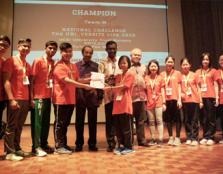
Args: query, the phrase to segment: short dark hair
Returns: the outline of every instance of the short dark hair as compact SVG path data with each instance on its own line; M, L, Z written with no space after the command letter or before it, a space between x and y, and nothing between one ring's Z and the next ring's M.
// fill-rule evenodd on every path
M167 62L170 57L175 63L175 59L172 55L168 55L165 59L165 64Z
M91 48L93 53L93 47L89 45L85 45L82 49L81 51L83 55L85 48Z
M61 42L59 49L60 47L60 51L64 51L69 48L72 48L72 45L71 44L67 42L63 42L62 44Z
M191 65L191 62L189 58L185 57L180 60L180 65L182 65L185 60Z
M151 60L150 60L147 67L148 71L148 75L152 73L150 72L149 68L152 63L155 63L157 65L158 69L157 74L161 73L160 72L160 68L159 63L157 60L153 59Z
M118 65L120 65L121 61L125 59L126 59L126 60L128 64L128 70L131 66L131 62L129 57L125 55L123 55L119 58Z
M57 42L53 41L47 41L45 44L45 48L47 48L49 46L56 46L54 47L58 48L58 46Z
M23 43L31 44L31 39L27 38L26 39L22 38L18 40L18 44L25 44Z
M208 67L211 68L212 66L212 60L209 52L204 52L203 54L202 52L200 59L201 67L203 67L202 64L202 62L205 56L208 56L209 62L209 63Z
M11 43L9 37L6 35L0 35L0 41L2 41L7 42L10 46Z
M106 44L106 48L110 45L111 45L115 44L117 47L117 43L115 41L111 40L109 41L107 41Z

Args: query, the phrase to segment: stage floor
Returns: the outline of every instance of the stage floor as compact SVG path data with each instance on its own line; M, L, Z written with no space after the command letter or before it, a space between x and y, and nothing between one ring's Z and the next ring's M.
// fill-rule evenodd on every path
M38 174L42 173L53 174L117 174L197 174L201 173L206 174L223 174L223 144L218 144L211 146L202 146L202 145L194 147L188 146L184 144L178 147L169 146L165 144L161 147L154 146L145 148L134 145L135 153L127 155L115 155L106 151L105 128L104 124L98 124L98 144L99 152L88 152L88 146L84 145L84 151L76 153L75 152L71 155L56 155L52 154L45 157L31 157L19 162L14 162L3 160L0 161L0 174ZM21 142L22 148L26 151L31 151L31 145L30 126L25 126L22 135ZM74 146L75 138L75 130L74 125L70 125L68 132L68 145ZM54 145L53 134L53 128L51 125L49 143L52 147ZM3 140L0 140L0 155L3 156ZM87 142L88 134L87 126L85 126L85 142ZM149 140L149 131L147 127L146 132L146 136ZM183 129L182 134L183 140L185 140L185 133ZM221 136L219 131L216 136L218 140ZM167 132L165 129L165 137L167 137ZM165 141L166 144L167 139Z

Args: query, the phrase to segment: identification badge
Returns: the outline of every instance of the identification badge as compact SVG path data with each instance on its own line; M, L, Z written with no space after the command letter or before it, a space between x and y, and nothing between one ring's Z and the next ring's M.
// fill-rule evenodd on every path
M221 84L220 91L222 94L223 92L223 84Z
M24 76L26 77L23 77L23 85L29 85L30 84L29 81L28 76Z
M201 84L201 90L202 92L206 92L207 90L207 84Z
M154 91L152 94L152 99L155 99L156 97L156 93Z
M172 94L172 88L168 88L170 87L166 88L166 94L167 96L171 96Z
M51 88L53 87L53 81L54 80L50 79L48 81L48 86L46 87Z
M116 101L121 101L123 96L121 95L117 95L116 97Z
M189 96L193 95L192 94L192 92L191 87L188 87L186 91L186 95Z

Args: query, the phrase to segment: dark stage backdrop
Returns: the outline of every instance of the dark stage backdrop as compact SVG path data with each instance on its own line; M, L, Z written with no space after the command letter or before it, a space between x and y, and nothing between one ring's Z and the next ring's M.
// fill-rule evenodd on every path
M200 55L204 52L210 52L211 56L212 56L213 62L214 67L217 67L218 63L218 59L219 55L223 53L223 0L181 0L182 15L183 27L185 47L185 52L187 57L190 58L193 65L193 70L197 69L200 65Z

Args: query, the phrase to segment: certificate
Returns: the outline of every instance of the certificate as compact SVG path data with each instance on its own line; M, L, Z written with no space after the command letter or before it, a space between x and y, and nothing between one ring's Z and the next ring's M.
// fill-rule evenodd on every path
M90 85L91 87L100 89L104 88L105 78L104 74L95 72L91 72L91 78Z

